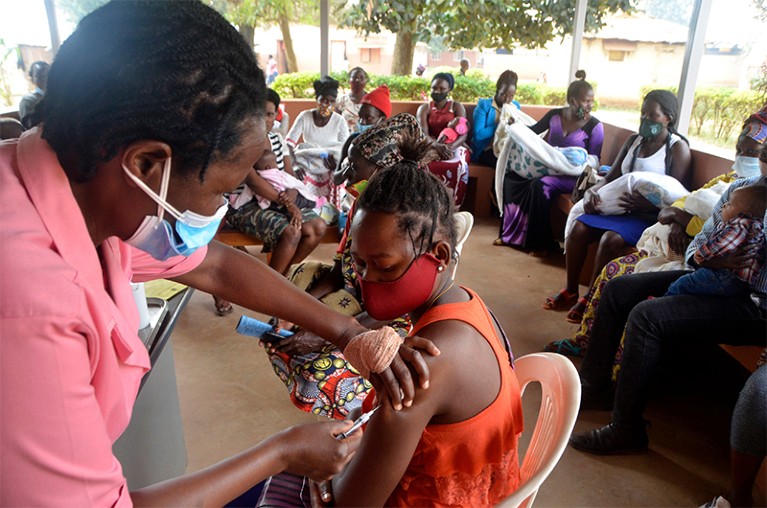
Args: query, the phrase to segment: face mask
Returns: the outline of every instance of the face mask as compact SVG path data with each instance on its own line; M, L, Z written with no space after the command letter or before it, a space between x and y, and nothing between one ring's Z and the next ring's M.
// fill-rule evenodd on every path
M642 118L640 125L639 134L645 138L654 138L661 132L663 128L663 124L649 120L650 119Z
M448 95L448 93L442 93L432 92L431 95L432 100L436 103L439 103L445 101Z
M440 262L430 252L417 257L408 269L399 279L389 282L372 282L358 277L364 303L369 315L378 321L388 321L404 315L424 305L428 300L433 290Z
M357 123L358 130L361 134L362 133L375 126L375 124L371 124L365 125L358 122Z
M752 157L736 155L732 168L736 173L739 178L747 178L761 175L760 169L759 160L757 157Z
M586 114L586 110L582 106L578 106L574 111L575 115L577 119L582 120L585 118Z
M318 107L318 111L321 117L328 117L332 115L332 107L321 104Z
M204 216L188 210L181 214L165 200L168 188L170 173L171 159L169 156L164 165L159 196L142 181L123 165L124 171L144 192L158 204L157 216L146 216L137 231L125 242L149 254L156 259L161 261L177 255L189 256L199 248L208 244L214 237L223 218L228 210L225 202L212 217ZM175 226L175 233L170 223L163 219L165 210L176 219Z

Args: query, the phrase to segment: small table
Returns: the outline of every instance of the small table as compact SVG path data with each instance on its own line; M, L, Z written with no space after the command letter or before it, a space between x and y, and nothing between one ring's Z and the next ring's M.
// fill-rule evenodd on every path
M113 446L113 452L121 464L130 489L138 489L183 474L188 464L176 381L171 334L180 315L193 293L193 289L187 288L166 301L152 302L148 300L150 311L150 325L138 333L148 350L152 368L145 375L141 383L129 426Z

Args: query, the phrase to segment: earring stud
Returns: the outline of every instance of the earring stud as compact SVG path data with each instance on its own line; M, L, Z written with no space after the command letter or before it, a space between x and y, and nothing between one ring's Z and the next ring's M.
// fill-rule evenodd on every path
M444 269L444 267L443 266L439 266L438 268L438 272L442 272Z

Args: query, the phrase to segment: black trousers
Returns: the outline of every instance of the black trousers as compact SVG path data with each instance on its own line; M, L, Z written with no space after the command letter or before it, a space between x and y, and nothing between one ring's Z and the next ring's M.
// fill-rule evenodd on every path
M632 274L612 279L604 288L597 310L588 348L581 367L581 377L584 388L596 388L610 383L612 363L625 326L626 334L612 417L613 422L632 425L641 422L647 400L649 387L659 363L662 351L675 342L687 341L687 344L724 343L735 345L765 345L767 341L767 323L764 312L746 295L731 297L684 295L662 297L669 285L687 271L663 272Z

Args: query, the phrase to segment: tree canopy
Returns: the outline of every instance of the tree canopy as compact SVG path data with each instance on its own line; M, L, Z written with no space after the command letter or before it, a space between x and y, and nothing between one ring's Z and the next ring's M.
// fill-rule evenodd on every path
M539 48L556 38L573 32L575 1L525 0L486 0L467 2L451 0L364 0L336 13L345 26L352 27L365 34L377 33L385 29L397 34L397 44L392 72L399 74L408 74L412 65L412 55L417 41L428 42L432 36L444 37L445 44L452 49L491 48L502 48L511 49L516 47ZM635 0L590 0L587 7L586 30L593 31L604 25L604 16L620 11L631 12L635 7Z

